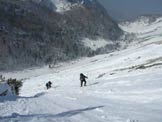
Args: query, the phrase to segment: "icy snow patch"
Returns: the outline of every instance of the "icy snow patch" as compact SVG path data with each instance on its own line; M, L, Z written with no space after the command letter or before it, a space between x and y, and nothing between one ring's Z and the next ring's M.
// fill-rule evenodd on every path
M109 44L112 44L111 40L110 42L104 39L100 39L102 38L95 40L91 40L87 38L83 39L82 41L86 47L88 47L92 49L92 50L96 50L100 48L104 47Z
M11 89L9 85L5 82L1 82L3 83L0 83L0 94L2 94L6 92L6 96L11 95L12 95Z
M63 12L67 11L71 9L71 3L66 0L51 0L57 9L56 8L56 12Z

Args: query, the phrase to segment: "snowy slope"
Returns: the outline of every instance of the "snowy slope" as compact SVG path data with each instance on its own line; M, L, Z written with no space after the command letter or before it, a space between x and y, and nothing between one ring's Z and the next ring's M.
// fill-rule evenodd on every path
M113 46L113 43L110 39L109 41L101 38L96 39L98 40L94 40L86 38L82 40L82 41L85 46L90 48L90 49L95 51L96 50L100 48L102 48L109 44L112 44Z
M12 77L13 78L24 79L24 84L21 90L21 96L16 99L2 100L0 98L0 122L72 122L162 122L161 112L162 114L162 81L162 77L161 73L162 67L162 39L160 35L153 35L159 33L158 28L156 32L152 33L151 37L146 40L144 40L140 43L135 43L126 49L109 54L100 55L90 58L85 58L70 62L57 64L54 69L50 69L46 66L41 68L30 69L22 71L3 73L6 78ZM88 76L88 87L80 88L79 75L81 72ZM53 82L53 87L49 90L45 90L45 83L49 80ZM136 42L137 42L144 37L146 38L147 34L145 32L140 34L136 32L137 38ZM126 28L129 26L122 26ZM146 27L149 28L149 25ZM150 28L152 28L151 24Z
M161 31L160 29L159 31L157 30L162 28L162 18L160 17L156 19L156 21L150 23L149 20L150 22L149 18L144 18L134 22L125 22L123 25L123 22L120 26L122 29L128 32L134 33L138 33L138 34L142 33L157 32Z
M130 33L134 35L133 39L132 41L137 44L137 43L143 45L150 43L161 43L162 39L162 17L157 18L155 21L150 22L150 19L146 17L143 17L143 19L140 19L134 22L127 22L119 24L120 28L126 32L126 33Z
M37 3L41 3L46 5L50 8L54 9L55 11L59 13L63 13L67 11L71 10L71 8L73 8L75 6L79 6L83 4L84 2L84 0L83 1L77 0L72 0L74 1L68 0L32 0Z
M56 8L57 13L58 12L62 12L70 10L71 4L71 3L66 0L51 0L55 6Z
M71 4L72 3L67 0L31 0L37 3L39 3L47 5L47 7L51 8L52 9L57 12L62 13L70 10L73 5ZM24 1L26 1L24 0L22 0ZM29 0L26 0L27 1Z
M7 83L3 82L1 83L0 84L0 97L2 94L2 96L6 95L7 97L10 96L8 97L12 96L11 88L10 87Z

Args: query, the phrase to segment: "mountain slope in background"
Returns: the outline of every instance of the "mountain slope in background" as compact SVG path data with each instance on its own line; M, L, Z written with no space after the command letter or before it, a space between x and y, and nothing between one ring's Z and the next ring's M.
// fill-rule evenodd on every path
M84 39L90 39L92 43L100 38L114 43L103 45L109 47L108 50L114 50L118 45L116 41L122 35L122 31L118 26L108 15L103 7L95 0L58 0L1 0L0 3L0 66L0 70L12 69L25 67L36 66L53 63L60 61L70 60L82 56L87 56L94 55L96 52L89 47L85 46ZM98 52L104 52L99 50Z

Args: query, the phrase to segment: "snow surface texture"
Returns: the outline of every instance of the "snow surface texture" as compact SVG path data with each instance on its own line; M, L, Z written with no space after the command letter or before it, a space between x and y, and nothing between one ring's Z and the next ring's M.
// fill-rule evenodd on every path
M56 8L56 12L64 12L70 10L71 6L71 3L69 2L66 1L68 0L51 0L57 9Z
M72 4L66 0L46 0L48 1L42 0L32 0L37 3L46 2L50 5L48 6L54 6L55 8L54 9L56 12L63 13L70 10L73 5L74 4Z
M113 44L113 42L109 40L110 41L103 39L100 38L96 40L93 40L86 38L82 40L82 41L86 47L88 47L93 50L95 51L96 50L100 48L104 47L109 44Z
M50 69L46 66L41 68L30 69L22 71L3 73L6 78L13 78L24 79L24 84L21 90L21 96L16 99L6 99L4 100L0 99L0 122L72 122L162 122L161 112L162 114L162 77L161 73L162 69L162 36L158 34L160 29L157 29L151 33L149 30L151 36L147 37L146 28L151 29L153 25L148 25L143 27L143 33L137 34L136 43L132 44L126 49L109 54L96 56L91 58L85 58L70 62L57 64L54 69ZM88 76L87 83L87 87L80 88L79 73L83 73ZM47 90L46 89L44 84L50 80L53 84L51 89ZM162 28L162 23L153 23L154 25L158 24L158 28ZM127 29L131 27L126 25L121 28ZM131 30L135 30L133 26ZM139 39L143 41L139 43ZM147 40L143 40L143 39L147 38Z
M157 32L161 32L162 29L162 18L157 18L155 22L149 23L149 18L142 18L144 19L140 19L132 23L128 22L127 22L123 24L119 25L122 29L130 33L138 33L136 34L154 32L158 33ZM158 31L158 29L161 29L161 30Z
M3 82L1 83L0 84L0 93L1 95L6 92L6 96L10 96L8 97L12 96L11 88L10 87L7 83Z
M51 2L55 7L56 8L55 11L59 13L63 13L67 11L71 10L71 8L73 8L75 6L79 6L85 3L83 2L85 1L80 2L72 3L67 0L50 0ZM42 0L38 1L40 2Z

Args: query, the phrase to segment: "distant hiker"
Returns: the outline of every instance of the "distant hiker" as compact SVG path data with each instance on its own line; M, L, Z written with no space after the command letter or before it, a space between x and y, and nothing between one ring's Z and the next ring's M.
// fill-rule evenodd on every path
M84 86L86 86L86 78L89 78L82 73L80 75L81 86L82 88L84 82Z
M50 84L46 83L46 88L49 89L49 85Z
M50 81L46 83L46 88L48 89L52 87L51 84L52 86L52 82Z
M48 83L49 84L49 88L53 87L52 86L51 87L52 83L50 80Z

